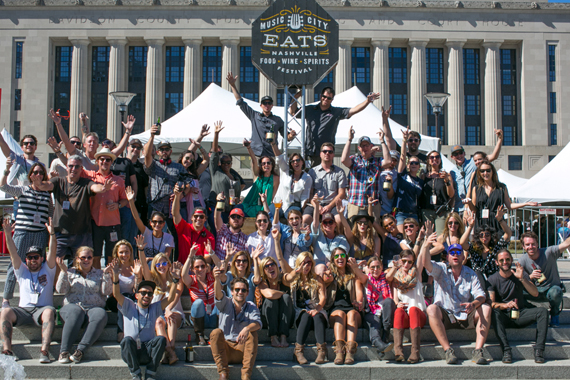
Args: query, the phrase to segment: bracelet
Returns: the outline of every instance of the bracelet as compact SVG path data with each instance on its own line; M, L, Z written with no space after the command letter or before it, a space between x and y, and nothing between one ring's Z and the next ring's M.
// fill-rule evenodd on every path
M49 235L53 236L57 235L54 233L49 233Z
M451 182L449 181L445 181L445 185L447 186L451 185Z
M176 278L172 278L172 282L175 284L178 284L180 279Z
M61 152L59 149L58 151L54 151L54 152L56 155L61 153Z
M5 175L3 176L8 176L10 174L10 170L6 169L5 169L3 173Z
M120 281L115 281L117 282L113 281L112 284L117 285L118 285Z
M130 136L131 134L131 132L129 131L125 131L125 135L126 134Z
M138 246L136 247L140 250L144 250L144 247L140 247Z

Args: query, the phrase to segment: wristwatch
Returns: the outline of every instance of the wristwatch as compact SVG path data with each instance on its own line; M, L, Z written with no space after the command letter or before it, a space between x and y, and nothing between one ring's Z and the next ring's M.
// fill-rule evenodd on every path
M172 281L173 283L178 284L180 279L178 278L173 278Z

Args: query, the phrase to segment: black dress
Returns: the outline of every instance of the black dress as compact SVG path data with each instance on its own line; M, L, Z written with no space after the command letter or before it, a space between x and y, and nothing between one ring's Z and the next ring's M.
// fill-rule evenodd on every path
M496 232L502 231L499 223L496 219L496 212L499 206L503 205L504 203L505 188L503 184L499 184L496 188L494 188L488 196L483 185L476 188L476 206L475 204L477 215L476 222L476 226L479 227L483 225L488 225L492 226ZM489 210L488 218L483 218L483 214L484 210Z

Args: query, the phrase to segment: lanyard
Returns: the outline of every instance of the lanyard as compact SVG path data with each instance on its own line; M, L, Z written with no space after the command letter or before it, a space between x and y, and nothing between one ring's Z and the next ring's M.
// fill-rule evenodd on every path
M161 248L164 237L165 232L162 232L162 236L160 241L159 244L157 251L159 251L156 253L160 253L160 248ZM154 240L154 233L153 235L151 231L152 246L153 252L153 256L155 255L154 252L155 247Z
M30 272L30 278L31 282L30 286L32 293L36 294L40 294L42 289L41 288L39 282L39 270L36 277L36 281L34 281L34 277L31 271Z
M141 325L140 319L141 313L139 309L138 304L136 307L137 311L138 331L138 335L147 327L149 320L150 314L150 310L145 317L144 314L143 316L145 319L145 324L142 328L140 327Z
M198 276L196 274L196 282L199 287L201 291L205 293L206 300L205 304L206 306L209 302L209 287L207 275L206 278L206 289L205 291L202 285L198 280Z

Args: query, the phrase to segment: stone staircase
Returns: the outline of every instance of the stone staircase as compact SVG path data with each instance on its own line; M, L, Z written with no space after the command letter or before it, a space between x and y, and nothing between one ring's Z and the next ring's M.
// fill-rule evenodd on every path
M570 315L570 298L565 298L559 328L549 328L545 356L547 363L540 365L534 363L532 346L535 338L535 329L531 327L523 329L508 329L508 335L512 345L514 364L506 365L501 362L502 354L493 329L487 340L485 356L489 359L489 365L475 365L470 361L475 339L475 330L449 330L448 336L461 363L457 366L446 365L444 361L445 354L428 325L423 329L421 354L425 361L417 364L395 364L393 351L380 358L370 344L367 329L359 329L357 339L359 345L356 355L357 364L350 366L337 366L330 362L323 365L315 365L316 351L314 335L310 333L305 355L312 364L300 366L293 362L293 353L296 330L291 330L289 338L290 346L286 348L275 348L270 346L266 329L259 332L259 346L256 364L253 374L253 379L451 379L512 378L545 379L568 379L570 368ZM85 354L81 363L61 365L55 360L49 364L38 363L41 338L40 328L33 326L15 327L13 334L13 350L24 367L28 378L37 379L131 379L128 370L120 355L120 347L117 342L116 313L109 312L108 324L97 342ZM217 379L218 375L209 346L194 346L195 360L192 364L185 363L183 347L189 333L194 338L193 327L185 326L178 331L176 353L181 360L173 366L161 365L157 375L161 379ZM56 326L50 350L51 358L58 359L62 327ZM3 256L0 260L0 291L3 290L8 259ZM327 329L328 357L334 358L332 346L334 338L332 329ZM240 365L231 365L230 379L240 379ZM190 299L187 293L182 298L183 307L189 315ZM55 307L62 306L63 295L54 295ZM18 305L20 295L16 293L11 305ZM409 355L410 343L404 345L405 356ZM569 277L562 273L563 278Z

